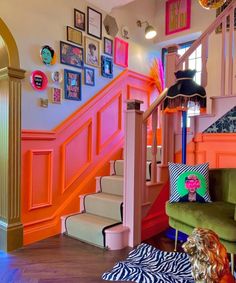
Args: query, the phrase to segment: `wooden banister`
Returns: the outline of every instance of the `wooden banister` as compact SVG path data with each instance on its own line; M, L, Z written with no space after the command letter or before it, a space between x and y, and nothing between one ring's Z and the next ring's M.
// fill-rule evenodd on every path
M168 88L165 88L162 92L157 98L151 105L149 108L149 109L146 110L143 115L143 122L147 121L147 120L157 108L163 101L165 98L167 94Z
M233 0L227 7L215 20L205 31L192 45L185 53L184 55L179 58L179 60L177 60L176 69L180 68L181 64L183 64L188 58L197 48L198 46L202 44L203 39L208 36L222 23L224 19L230 12L230 11L235 9L236 5L236 0Z

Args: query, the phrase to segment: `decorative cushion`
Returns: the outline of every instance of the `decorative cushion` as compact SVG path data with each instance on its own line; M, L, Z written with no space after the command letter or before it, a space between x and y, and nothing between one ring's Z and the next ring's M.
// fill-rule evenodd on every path
M173 163L169 162L170 187L170 202L200 202L202 203L211 201L208 188L209 180L209 164L207 163L191 166L184 164Z

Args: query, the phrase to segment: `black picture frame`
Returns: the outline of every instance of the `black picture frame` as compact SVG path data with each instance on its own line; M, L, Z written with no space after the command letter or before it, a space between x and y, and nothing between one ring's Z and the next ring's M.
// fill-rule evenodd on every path
M71 42L75 44L80 45L82 46L83 44L83 37L82 32L76 29L69 26L67 26L67 41Z
M103 77L109 78L113 78L113 59L109 57L102 55L101 58L101 73Z
M84 84L90 86L95 86L95 69L88 67L84 67Z
M113 40L106 37L104 37L104 54L111 56L113 56Z
M90 7L87 7L87 33L90 35L99 39L102 39L102 14L94 9Z
M80 101L82 96L81 95L81 73L79 72L74 71L66 69L64 71L64 85L65 99L73 100L77 100Z
M83 48L78 46L76 46L66 42L60 41L60 62L63 64L71 66L78 68L83 68L84 63Z
M79 10L75 9L74 10L74 27L83 31L85 31L85 26L86 18L85 13Z

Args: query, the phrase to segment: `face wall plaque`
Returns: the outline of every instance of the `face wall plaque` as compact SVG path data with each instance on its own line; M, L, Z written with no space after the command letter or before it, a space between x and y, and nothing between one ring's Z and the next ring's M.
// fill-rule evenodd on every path
M44 47L43 45L40 51L40 56L43 63L47 65L54 65L56 62L56 54L53 48L48 45L44 45Z

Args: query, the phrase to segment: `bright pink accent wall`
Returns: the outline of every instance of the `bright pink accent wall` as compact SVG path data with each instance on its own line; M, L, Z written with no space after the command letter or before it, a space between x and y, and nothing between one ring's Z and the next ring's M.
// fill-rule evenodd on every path
M121 159L121 150L123 146L123 140L124 110L126 105L124 101L130 98L137 98L144 101L145 108L150 105L151 96L155 95L153 91L153 85L149 77L130 71L125 71L104 88L92 99L60 125L52 131L36 131L22 130L22 221L24 225L24 243L27 244L60 233L60 216L79 211L79 196L82 194L95 192L95 176L109 175L109 159Z

